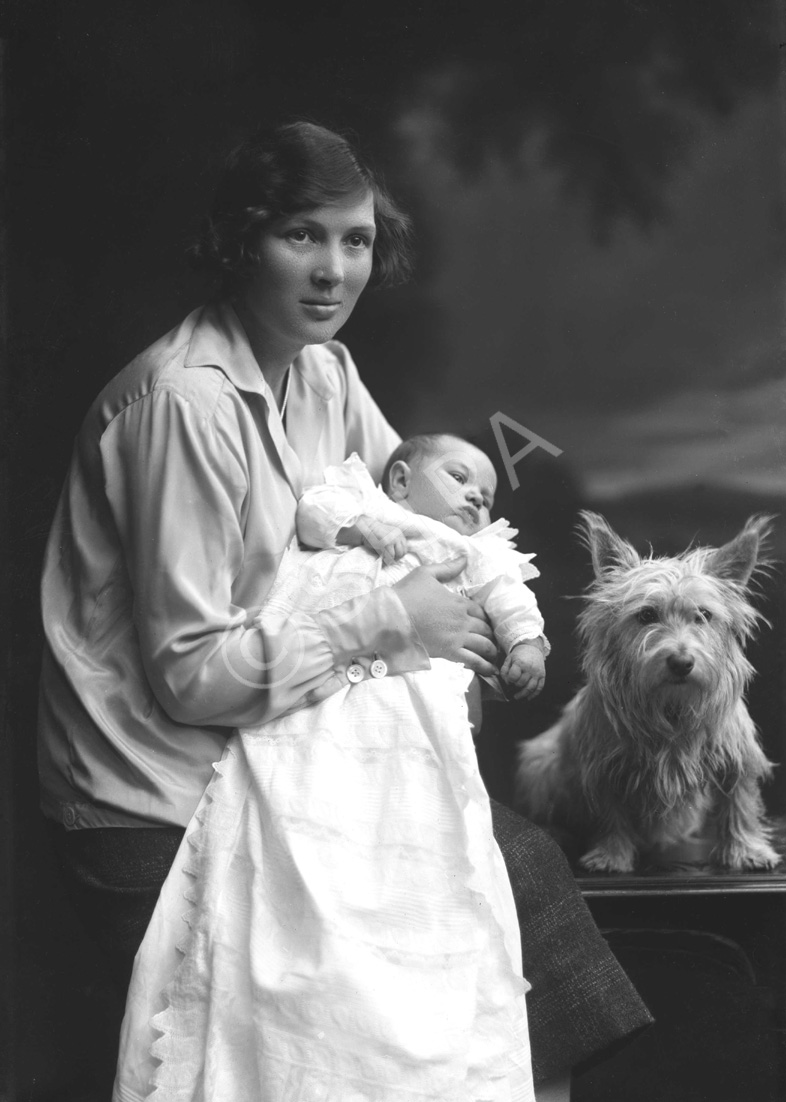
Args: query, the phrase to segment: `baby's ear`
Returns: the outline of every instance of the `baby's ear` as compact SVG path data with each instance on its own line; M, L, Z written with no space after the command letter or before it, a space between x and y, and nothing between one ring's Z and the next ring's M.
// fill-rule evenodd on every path
M411 476L411 469L405 461L401 460L397 460L391 467L388 478L389 487L388 496L395 501L399 501L406 500L409 495Z

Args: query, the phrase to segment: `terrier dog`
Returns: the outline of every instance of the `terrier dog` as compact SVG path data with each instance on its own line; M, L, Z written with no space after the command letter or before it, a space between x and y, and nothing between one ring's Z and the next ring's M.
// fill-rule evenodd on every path
M641 854L657 853L697 835L713 837L709 861L736 870L773 867L780 860L771 843L758 784L772 773L742 696L753 671L742 650L760 617L749 602L749 582L760 563L760 550L770 528L769 517L751 517L737 537L719 549L695 547L674 558L642 557L598 515L587 511L582 516L582 535L591 553L595 576L578 627L585 684L554 727L520 746L517 780L521 811L538 823L564 828L590 845L579 861L589 871L629 872Z

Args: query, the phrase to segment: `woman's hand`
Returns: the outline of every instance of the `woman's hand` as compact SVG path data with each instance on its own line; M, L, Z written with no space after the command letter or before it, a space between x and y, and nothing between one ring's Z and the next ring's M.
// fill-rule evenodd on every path
M493 662L497 656L497 647L493 640L493 634L481 606L471 599L455 594L441 584L454 578L464 569L466 562L464 557L454 561L419 567L392 587L401 600L429 656L460 662L476 673L491 676L498 672Z

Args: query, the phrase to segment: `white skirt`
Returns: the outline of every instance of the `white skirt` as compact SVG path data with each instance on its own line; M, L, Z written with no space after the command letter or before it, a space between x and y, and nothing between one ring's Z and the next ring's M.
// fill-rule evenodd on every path
M436 659L430 671L360 682L314 706L232 737L184 838L136 960L122 1033L114 1102L427 1102L533 1102L533 1093L518 927L508 876L493 836L488 798L479 775L463 696L470 676L461 666Z

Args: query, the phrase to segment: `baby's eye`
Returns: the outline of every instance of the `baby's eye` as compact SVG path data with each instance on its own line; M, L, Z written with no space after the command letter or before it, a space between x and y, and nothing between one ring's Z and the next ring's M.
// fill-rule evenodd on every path
M658 610L651 606L645 606L637 612L636 617L639 623L643 625L648 625L656 623L659 621Z
M463 473L459 472L450 472L452 478L458 482L462 484L466 482L466 478Z

